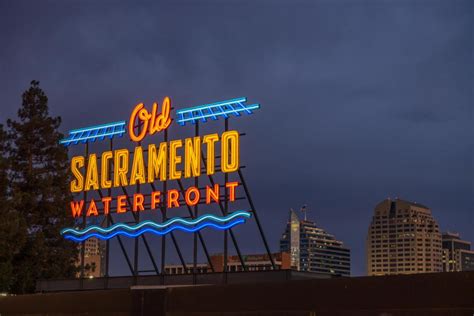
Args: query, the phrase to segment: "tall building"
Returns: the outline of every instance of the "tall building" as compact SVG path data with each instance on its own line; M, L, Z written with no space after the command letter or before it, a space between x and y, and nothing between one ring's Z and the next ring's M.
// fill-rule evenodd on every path
M442 261L441 238L439 227L429 208L417 203L396 199L387 199L377 204L368 232L366 243L368 276L379 275L410 274L442 271Z
M104 265L105 261L103 257L104 253L104 246L102 242L98 239L93 237L86 240L84 247L84 277L100 277L104 275ZM80 267L81 261L81 254L79 250L79 255L76 265ZM79 278L80 274L80 270L77 275Z
M280 251L290 253L291 265L292 269L327 274L346 276L350 276L350 250L344 246L342 241L338 241L334 236L326 232L324 229L317 227L316 223L308 220L300 220L297 214L291 209L288 223L280 241Z
M448 232L442 234L443 262L443 271L447 272L466 271L474 271L474 251L471 250L471 242L467 241L461 239L459 233L452 233Z

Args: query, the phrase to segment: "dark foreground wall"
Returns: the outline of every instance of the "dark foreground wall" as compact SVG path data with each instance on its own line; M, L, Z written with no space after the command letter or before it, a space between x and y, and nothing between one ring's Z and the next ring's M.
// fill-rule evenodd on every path
M172 287L154 288L145 287L120 290L110 290L52 293L0 298L0 316L13 315L165 315L171 316L192 315L309 315L385 315L474 315L474 272L455 273L423 274L410 276L368 277L290 281L267 283Z

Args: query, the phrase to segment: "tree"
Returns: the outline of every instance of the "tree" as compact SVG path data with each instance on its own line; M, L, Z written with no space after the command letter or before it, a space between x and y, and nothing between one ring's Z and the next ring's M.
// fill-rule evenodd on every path
M7 120L11 145L9 152L10 159L11 181L11 206L21 217L25 224L25 242L18 254L14 256L13 265L14 278L12 289L13 293L29 293L35 290L36 280L40 279L73 277L76 271L75 262L77 258L77 248L73 243L62 238L59 232L62 228L73 225L73 220L67 212L68 204L72 198L69 189L68 157L66 148L58 143L63 135L58 131L61 121L60 117L50 117L48 111L48 98L40 87L38 81L32 81L29 89L22 94L22 105L18 112L18 121Z
M23 232L25 231L24 223L18 213L11 208L11 202L9 196L9 183L8 179L9 161L7 150L8 140L7 135L3 128L3 125L0 125L0 217L1 215L0 225L0 292L9 292L12 285L13 275L13 257L18 254L25 240Z

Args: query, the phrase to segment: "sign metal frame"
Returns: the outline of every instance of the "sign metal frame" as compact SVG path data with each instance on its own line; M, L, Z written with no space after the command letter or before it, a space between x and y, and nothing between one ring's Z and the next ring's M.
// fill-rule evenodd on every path
M116 236L120 248L130 272L135 278L144 273L151 273L164 276L165 272L167 249L167 235L169 235L184 271L187 273L189 270L175 234L172 230L166 235L161 235L161 252L159 265L154 255L146 235L142 234L134 239L133 251L129 251L125 245L120 235ZM107 137L110 152L114 150L114 135L120 137L124 134L107 135L108 131L97 126L87 135L78 135L82 130L73 130L68 139L60 141L66 146L80 144L84 145L85 158L89 156L89 140L93 142L97 139L102 140ZM238 184L243 186L244 195L236 197L236 200L246 200L257 227L258 233L270 261L273 270L277 269L266 238L242 170L246 166L239 166L236 173ZM232 101L239 102L239 110L232 113L223 108L221 114L211 110L211 119L217 120L217 116L223 117L224 132L229 131L230 114L241 116L240 112L251 114L252 110L260 108L260 104L245 105L246 97L207 105L216 108L216 104L228 103L232 105ZM223 231L223 271L228 272L229 235L244 271L249 271L233 230L230 228ZM206 242L200 231L195 231L193 235L193 265L191 270L195 280L197 272L198 240L212 272L216 270L212 263ZM167 178L162 182L163 199L160 204L161 217L162 223L167 221L166 195L171 181L176 181L181 195L184 196L185 189L181 179L171 180ZM194 137L200 137L200 121L204 123L209 116L202 111L204 106L199 106L199 111L193 119L186 119L194 125ZM143 242L147 256L152 265L152 269L146 270L139 270L140 250L139 237ZM83 280L85 276L85 241L81 241L80 246L80 287L83 288ZM229 212L228 192L224 189L224 202L219 197L218 208L223 216L227 216ZM186 207L190 219L196 219L199 215L199 206L205 202L199 201L196 205L190 206L186 203L180 207ZM110 254L110 242L108 238L105 242L105 271L104 276L107 280L109 276ZM100 226L109 227L117 223L114 218L115 212L111 211L103 217ZM215 175L203 174L194 178L194 186L199 189L199 178L206 178L213 187L216 183ZM149 185L153 192L157 190L155 182L141 185L136 183L134 193L140 193L142 185ZM110 196L112 192L111 188L100 188L96 191L101 200L104 196L103 190ZM132 205L131 199L126 186L117 187L127 196L127 205ZM163 143L170 140L168 127L162 131ZM140 223L140 212L131 212L135 224ZM87 191L82 191L82 196L85 204L91 203ZM86 211L81 214L83 229L87 224ZM200 148L202 164L206 164L206 153ZM143 122L133 125L139 133L142 127ZM224 173L225 184L229 179L229 173ZM129 140L137 146L141 146L141 141L136 142ZM111 178L112 168L108 168L108 173ZM184 126L185 122L176 121L179 125ZM133 155L133 151L128 150L130 155ZM84 166L87 170L87 159ZM176 112L183 113L184 109ZM105 134L102 138L99 133ZM121 127L125 122L121 121ZM175 110L171 106L171 111ZM133 254L133 263L131 258Z

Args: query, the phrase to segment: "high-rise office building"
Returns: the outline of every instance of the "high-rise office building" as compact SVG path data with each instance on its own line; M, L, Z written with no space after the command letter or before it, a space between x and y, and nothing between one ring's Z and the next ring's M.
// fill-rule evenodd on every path
M288 223L280 241L280 251L290 253L290 260L292 269L326 274L348 276L350 275L350 250L344 246L342 241L338 241L335 237L316 225L316 223L308 220L300 220L297 214L291 209Z
M103 242L94 237L86 240L84 244L84 277L100 277L104 275L104 265L105 261L103 257L104 255L104 247ZM81 262L81 251L75 265L80 266ZM80 270L77 274L78 278L80 275Z
M366 242L368 275L382 275L407 274L433 272L442 272L442 264L441 235L437 222L433 217L429 208L417 203L396 199L386 199L377 205L369 228Z
M467 241L461 239L459 233L452 233L448 232L442 234L443 262L443 271L447 272L466 271L474 271L474 251L471 250L471 242Z

